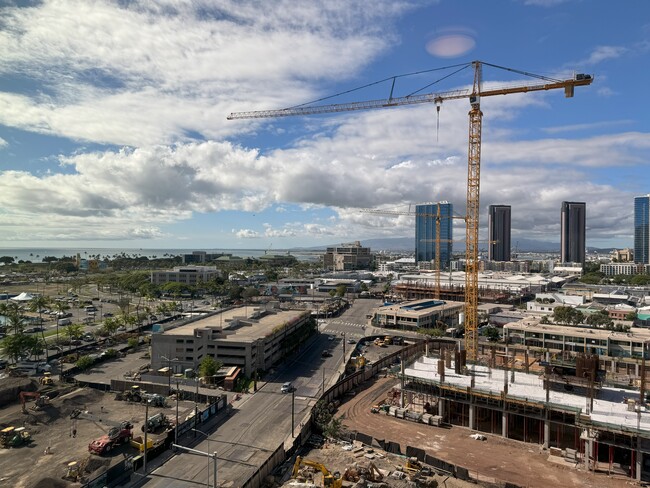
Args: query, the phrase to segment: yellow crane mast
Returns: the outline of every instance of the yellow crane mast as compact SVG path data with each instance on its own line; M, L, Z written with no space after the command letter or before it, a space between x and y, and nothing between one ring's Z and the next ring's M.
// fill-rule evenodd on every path
M473 88L436 93L420 94L392 98L392 91L388 99L379 99L355 102L314 106L301 106L276 110L270 110L235 112L227 116L228 120L267 118L308 115L363 110L387 108L426 103L434 103L439 108L444 100L469 99L471 107L469 114L469 136L468 157L466 231L465 335L465 347L468 361L473 362L477 359L478 345L478 232L480 198L480 171L482 116L480 105L481 97L563 89L567 98L573 97L575 87L591 85L594 76L586 74L577 74L568 79L555 79L479 61L470 63L474 70ZM532 82L511 84L507 86L489 88L484 90L482 84L482 66L493 67L535 78Z

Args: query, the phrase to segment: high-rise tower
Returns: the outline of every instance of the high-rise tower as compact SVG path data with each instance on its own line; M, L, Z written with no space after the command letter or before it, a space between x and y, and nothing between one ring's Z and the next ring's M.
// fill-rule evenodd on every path
M505 205L490 205L488 211L488 259L492 261L511 261L511 206Z
M585 227L586 217L586 203L582 202L566 202L562 202L561 213L561 263L585 263L586 235Z
M440 258L441 268L446 268L452 256L453 222L453 205L448 202L444 201L437 203L432 203L416 205L415 210L416 215L415 220L415 250L416 262L427 261L431 261L435 259L436 239L436 217L438 210L438 205L440 205Z
M643 196L634 197L634 262L640 264L650 264L650 194Z

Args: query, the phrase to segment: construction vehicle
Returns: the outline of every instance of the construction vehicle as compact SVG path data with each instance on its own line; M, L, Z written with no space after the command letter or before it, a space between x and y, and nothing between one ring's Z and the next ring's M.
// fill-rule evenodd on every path
M32 405L31 409L36 411L40 410L45 406L49 404L49 397L38 392L33 392L21 391L19 394L19 398L21 403L22 409L22 413L28 413L25 405L28 399L35 399L34 405Z
M142 402L142 393L139 386L133 385L130 390L127 390L123 392L118 392L115 397L115 400L122 401L126 401L138 403Z
M308 480L314 483L315 485L330 488L342 488L343 480L331 473L329 471L324 465L315 461L304 459L300 456L297 456L292 473L292 478L297 479Z
M144 436L135 436L130 441L130 445L135 448L139 450L140 452L144 452ZM149 450L153 448L161 442L163 442L159 440L153 439L150 437L148 437L147 442L147 449Z
M470 103L469 126L466 219L465 320L465 346L468 361L476 362L478 350L478 289L479 256L478 249L480 198L480 171L482 136L482 124L481 97L563 89L567 98L573 97L575 86L589 86L593 81L593 75L579 73L567 79L557 79L479 61L474 61L463 66L455 65L447 68L457 70L436 81L440 81L471 66L473 70L473 81L471 89L460 89L446 92L420 94L416 92L400 97L393 97L395 83L398 77L393 77L393 81L388 99L371 100L315 106L306 103L283 109L232 113L227 116L227 120L295 116L388 108L426 103L435 103L438 115L443 102L449 100L468 99ZM536 79L531 82L517 82L506 85L494 85L484 89L482 72L484 65Z
M103 436L90 442L88 446L88 452L101 455L102 454L109 453L115 446L126 443L129 443L132 437L133 424L127 421L123 421L119 427L113 427Z
M74 461L67 464L66 469L66 474L61 478L68 480L76 482L81 482L83 479L83 474L89 461L89 457L79 463Z
M44 372L42 377L40 378L39 379L39 383L42 385L53 385L54 381L52 377L50 372Z
M172 427L174 423L163 413L161 412L148 418L146 422L142 426L142 432L152 432L161 429L166 429Z
M4 448L17 447L28 444L32 441L31 436L28 431L24 427L20 427L16 428L11 426L0 431L0 447Z
M150 401L150 406L162 408L167 407L167 400L164 396L157 394L143 392L142 393L142 401Z
M367 481L375 483L381 482L383 480L384 476L374 463L371 462L368 467L360 466L356 464L347 468L341 478L346 481L357 482L363 477Z

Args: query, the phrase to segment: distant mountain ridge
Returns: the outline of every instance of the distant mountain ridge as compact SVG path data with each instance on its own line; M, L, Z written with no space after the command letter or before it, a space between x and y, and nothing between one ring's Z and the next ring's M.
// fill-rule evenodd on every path
M373 252L380 251L386 251L409 252L414 253L415 249L415 237L398 237L394 238L378 238L361 240L362 247L370 247ZM560 253L560 244L552 242L535 240L531 239L520 238L512 240L512 251L523 252L539 252ZM615 248L603 248L587 247L587 252L595 252L603 254L609 253ZM455 242L453 247L455 252L461 252L465 250L464 242ZM334 247L343 243L338 243L319 247L307 248L310 250L325 250L326 247ZM478 246L482 249L488 246L482 241ZM355 240L345 241L346 242L352 242Z

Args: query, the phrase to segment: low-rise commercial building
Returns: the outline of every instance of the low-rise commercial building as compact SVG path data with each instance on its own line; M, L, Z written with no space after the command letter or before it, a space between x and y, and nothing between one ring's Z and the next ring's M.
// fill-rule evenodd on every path
M461 322L460 317L464 309L465 303L428 299L379 307L375 310L372 319L373 326L407 330L416 330L420 328L430 329L442 327L446 328L457 327Z
M633 358L641 359L645 353L646 359L650 359L650 330L635 327L629 332L617 332L604 329L564 326L549 324L542 324L532 319L526 319L519 322L506 324L503 328L505 342L510 345L539 349L556 353L565 353L597 354L606 366L618 359Z
M192 322L152 336L151 351L152 368L171 367L174 372L181 372L188 368L197 369L204 357L209 356L227 366L240 367L246 376L251 377L254 371L265 371L297 348L314 330L314 320L310 318L310 312L293 310L285 311L277 309L254 309L250 307L241 307L204 317Z
M160 285L172 282L188 285L195 285L207 282L214 278L220 276L221 272L216 267L200 266L183 266L176 267L171 270L155 271L151 271L151 283L155 285Z

